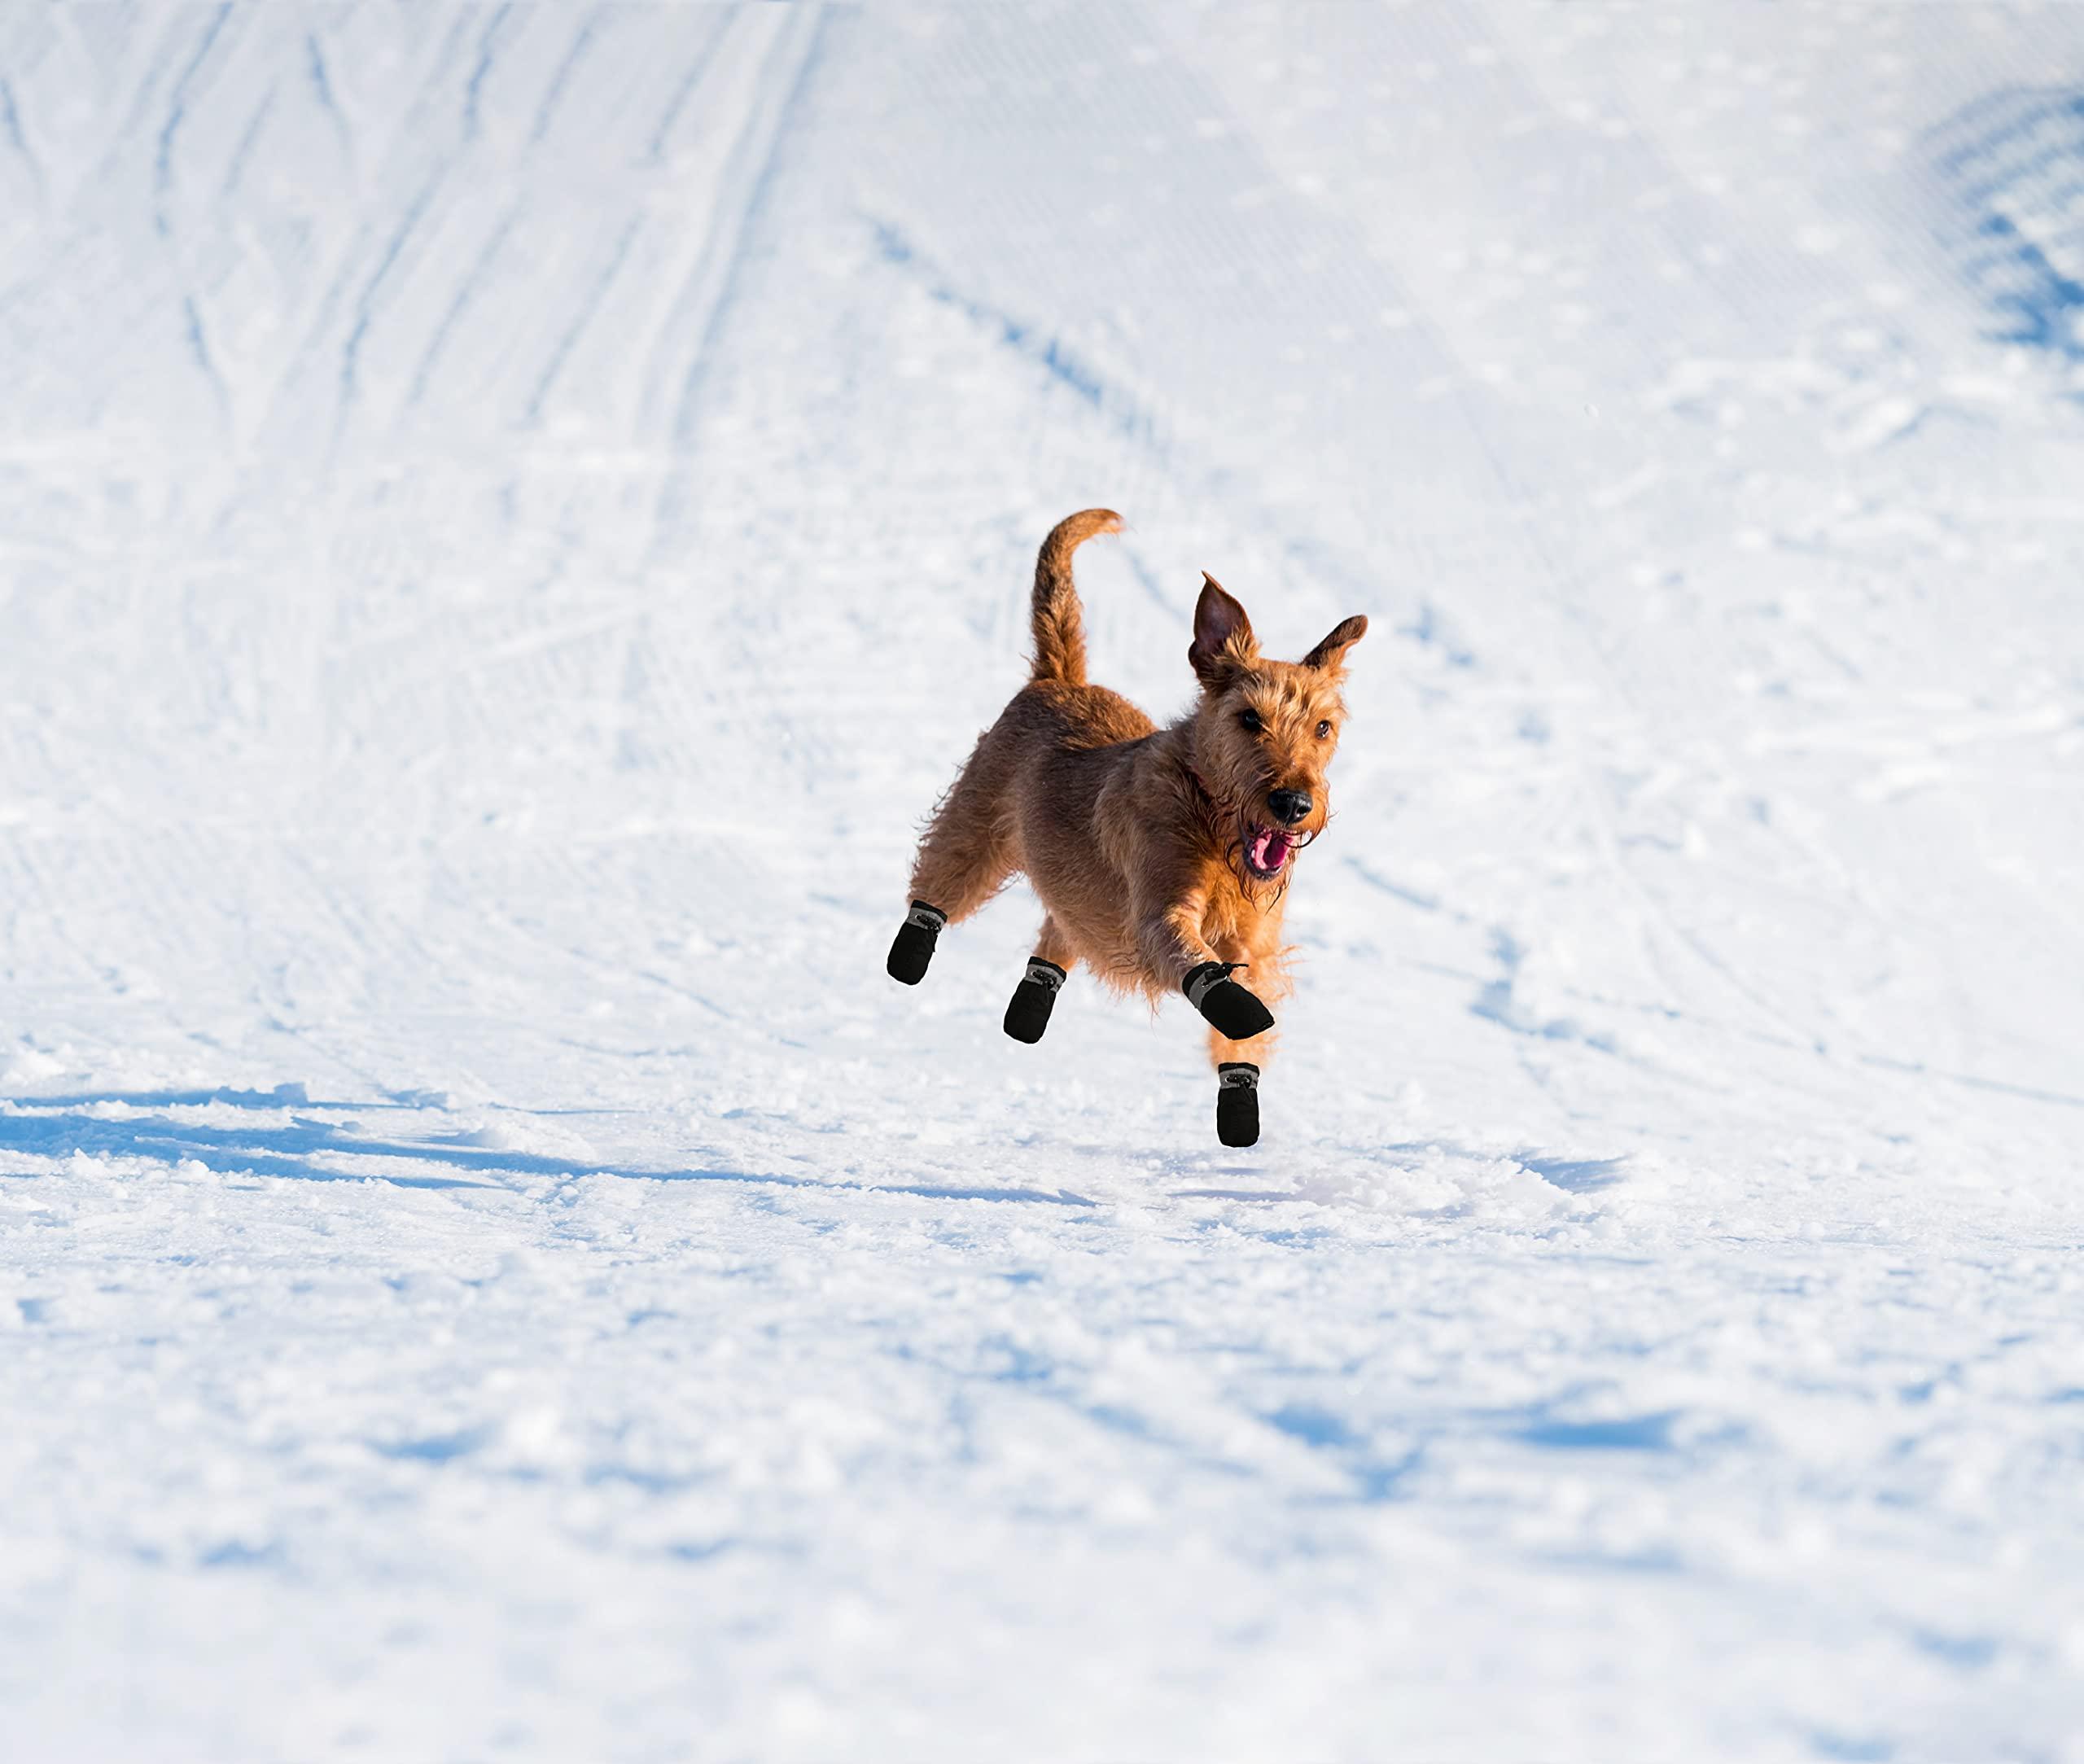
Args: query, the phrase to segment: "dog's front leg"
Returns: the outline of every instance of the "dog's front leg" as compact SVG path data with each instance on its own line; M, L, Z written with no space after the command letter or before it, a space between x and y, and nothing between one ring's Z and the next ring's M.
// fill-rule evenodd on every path
M1276 1037L1267 1032L1250 1041L1237 1041L1211 1026L1207 1035L1210 1057L1219 1081L1216 1116L1218 1138L1225 1146L1246 1147L1256 1144L1260 1134L1259 1086L1263 1067L1272 1058ZM1225 939L1220 949L1224 959L1246 964L1257 983L1270 999L1278 1001L1289 991L1285 969L1278 954L1266 955L1237 940Z
M1228 976L1241 964L1224 962L1208 943L1202 929L1206 900L1197 891L1154 907L1141 917L1141 940L1145 960L1158 978L1180 988L1215 1030L1233 1040L1246 1041L1272 1028L1275 1021L1261 999Z

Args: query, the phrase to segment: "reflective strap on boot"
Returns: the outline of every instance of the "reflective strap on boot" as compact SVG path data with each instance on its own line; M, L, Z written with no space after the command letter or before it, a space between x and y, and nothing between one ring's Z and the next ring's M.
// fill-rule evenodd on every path
M1197 1010L1201 1009L1205 996L1215 986L1228 979L1232 972L1245 964L1213 961L1201 965L1184 978L1183 990Z

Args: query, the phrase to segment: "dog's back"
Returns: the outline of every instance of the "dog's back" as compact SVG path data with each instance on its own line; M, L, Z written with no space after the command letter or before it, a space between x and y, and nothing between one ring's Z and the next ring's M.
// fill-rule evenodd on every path
M1030 684L1015 696L979 746L1005 745L1009 761L1002 808L1010 822L1009 843L1017 870L1026 874L1048 911L1103 978L1128 987L1140 983L1127 886L1134 819L1148 809L1137 800L1137 779L1160 758L1147 751L1158 727L1142 710L1119 694L1088 682L1082 610L1073 575L1072 554L1088 538L1120 531L1121 518L1110 509L1079 510L1057 524L1039 549L1031 606L1034 649Z
M935 811L914 864L912 894L957 921L967 917L1017 873L1024 873L1066 933L1084 949L1120 949L1120 961L1095 961L1096 970L1123 985L1138 983L1124 970L1133 961L1134 931L1129 920L1123 840L1108 825L1134 812L1127 792L1158 727L1145 712L1120 694L1088 682L1083 619L1071 568L1072 554L1088 538L1120 530L1120 517L1110 509L1090 509L1070 516L1053 529L1039 550L1031 603L1034 650L1030 678L979 741L961 773ZM1115 815L1106 812L1110 794L1117 799Z

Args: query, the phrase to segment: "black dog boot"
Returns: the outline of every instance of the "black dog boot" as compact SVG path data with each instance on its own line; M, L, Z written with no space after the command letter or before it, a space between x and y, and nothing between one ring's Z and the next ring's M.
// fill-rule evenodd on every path
M1232 971L1245 964L1211 961L1197 965L1184 977L1182 990L1207 1021L1223 1035L1237 1041L1248 1039L1273 1027L1274 1019L1264 1004L1245 987L1228 978Z
M946 914L927 903L914 900L891 945L886 965L891 978L908 985L917 985L924 976L932 959L939 932L946 923Z
M1260 1134L1257 1086L1259 1068L1250 1062L1225 1062L1218 1066L1219 1089L1216 1114L1218 1136L1223 1145L1244 1148L1255 1144Z
M1067 970L1036 955L1030 959L1025 978L1017 987L1004 1016L1005 1033L1018 1041L1031 1044L1040 1041L1049 1023L1056 996L1067 977Z

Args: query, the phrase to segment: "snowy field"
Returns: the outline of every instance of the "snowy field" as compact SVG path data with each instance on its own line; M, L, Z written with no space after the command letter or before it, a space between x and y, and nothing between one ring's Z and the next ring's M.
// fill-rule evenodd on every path
M0 1744L8 1760L2084 1760L2084 7L1770 6L811 9L41 5L0 11ZM1283 654L1362 611L1331 834L1302 860L1289 921L1302 956L1255 1149L1220 1149L1197 1018L1114 1004L1075 978L1038 1048L998 1029L1040 914L1021 886L954 933L916 993L884 978L916 824L1022 673L1033 548L1059 515L1104 502L1132 524L1079 558L1097 676L1163 716L1188 703L1187 619L1206 567Z

